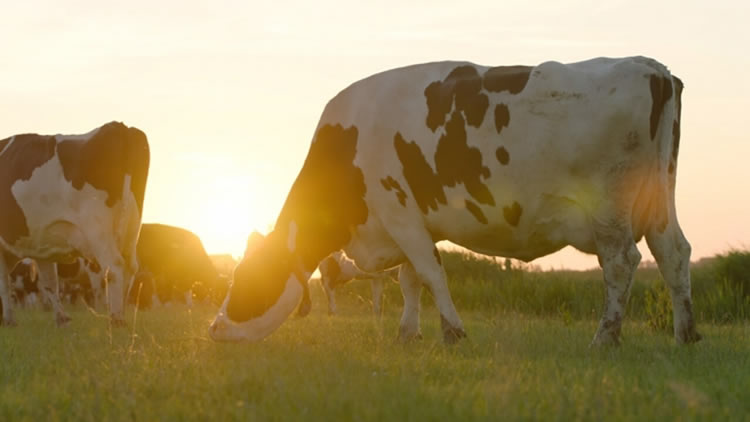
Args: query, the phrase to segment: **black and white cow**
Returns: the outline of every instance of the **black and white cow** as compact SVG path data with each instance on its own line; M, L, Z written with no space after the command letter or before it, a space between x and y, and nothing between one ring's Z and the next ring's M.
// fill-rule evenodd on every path
M11 291L12 296L15 298L15 302L20 305L29 305L33 304L39 295L38 282L38 271L36 262L28 258L25 258L18 262L12 269L9 274Z
M320 263L318 268L321 276L320 280L327 297L328 305L328 313L332 315L337 313L337 309L334 289L335 289L353 280L370 280L372 292L373 310L377 318L382 315L383 307L382 303L383 299L384 281L389 278L393 280L397 275L397 270L393 269L380 273L371 274L363 271L356 267L355 263L346 256L343 251L336 251L327 257Z
M584 252L597 255L603 269L606 292L604 311L592 344L617 344L633 276L641 256L635 242L645 236L672 295L675 339L681 344L700 340L693 320L689 267L690 246L677 221L674 197L680 131L681 81L655 60L643 57L601 58L569 64L548 61L537 66L486 67L466 62L438 62L390 70L354 83L331 100L324 110L304 164L289 193L273 231L254 252L237 265L231 290L209 331L214 340L260 340L275 330L292 312L303 293L303 285L322 259L340 248L364 271L374 272L402 264L399 277L405 304L398 334L405 339L419 336L419 299L422 285L431 291L441 316L444 340L449 343L465 336L463 324L453 304L435 242L446 239L481 253L530 261L570 245Z
M51 135L23 134L0 140L0 253L0 297L3 303L2 324L15 325L11 304L8 272L22 256L31 258L38 262L40 291L53 305L58 324L70 320L60 305L55 262L68 262L80 256L93 260L108 270L108 300L112 322L117 325L123 325L124 290L131 282L137 268L135 249L139 231L149 163L149 150L146 137L142 131L114 121L83 135Z

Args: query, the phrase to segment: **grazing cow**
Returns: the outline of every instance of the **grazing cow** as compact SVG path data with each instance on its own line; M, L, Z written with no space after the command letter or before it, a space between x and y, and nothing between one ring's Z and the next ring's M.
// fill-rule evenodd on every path
M137 267L135 249L140 225L149 161L149 148L144 132L113 121L83 135L51 135L23 134L0 140L0 283L0 295L3 305L2 324L15 325L8 282L8 271L23 257L32 258L38 262L40 291L53 305L57 322L61 324L69 320L59 301L55 262L69 261L80 256L95 261L108 270L108 299L112 324L123 325L124 290L130 283Z
M153 277L156 293L161 303L166 303L175 299L175 295L180 295L188 305L192 305L192 287L196 282L200 282L206 286L214 286L218 281L218 272L209 258L198 236L187 230L177 227L159 224L143 224L137 248L137 253L141 270L150 272Z
M321 275L320 279L328 300L328 311L330 315L336 314L336 305L334 289L355 279L370 280L373 299L373 310L377 318L382 315L382 302L384 283L385 278L393 279L398 275L395 269L378 274L372 274L362 271L341 251L336 251L327 257L320 263L318 268Z
M689 267L690 246L677 221L674 197L680 131L681 83L664 65L643 56L617 59L603 58L568 64L548 61L537 66L486 67L466 62L435 62L387 71L354 83L330 101L323 112L305 162L289 193L273 230L256 250L237 265L231 290L208 332L215 340L259 340L270 334L287 318L303 295L304 284L322 259L340 248L364 271L374 272L402 264L399 276L404 305L399 334L404 339L419 337L419 294L423 285L431 291L440 314L444 340L451 343L466 335L452 300L435 242L446 239L483 254L504 256L529 261L568 246L599 256L606 288L604 311L592 344L617 344L634 272L641 258L635 242L645 236L672 296L675 338L679 344L699 341L692 313Z

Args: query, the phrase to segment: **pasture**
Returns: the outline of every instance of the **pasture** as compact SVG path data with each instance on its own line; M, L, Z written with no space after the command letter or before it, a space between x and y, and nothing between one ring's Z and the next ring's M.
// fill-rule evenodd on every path
M653 272L640 272L623 331L624 342L620 348L589 349L596 327L599 308L603 292L596 273L552 273L498 272L506 280L482 284L485 261L474 261L458 254L444 254L456 303L470 338L453 347L442 345L438 316L427 294L423 295L422 341L406 344L396 342L401 306L399 287L391 282L386 288L385 314L378 324L371 315L368 282L356 282L339 290L339 316L328 317L321 286L312 284L313 310L307 318L291 319L265 341L257 344L220 344L209 341L206 330L216 308L200 304L191 310L179 305L135 313L128 308L126 329L110 329L108 320L80 307L71 308L72 324L58 330L50 314L39 310L18 310L19 327L0 329L0 420L359 420L741 420L750 414L750 328L746 318L719 319L710 316L699 277L695 276L697 321L705 340L689 347L677 347L671 335L655 327L643 302L648 292L658 290L648 281Z

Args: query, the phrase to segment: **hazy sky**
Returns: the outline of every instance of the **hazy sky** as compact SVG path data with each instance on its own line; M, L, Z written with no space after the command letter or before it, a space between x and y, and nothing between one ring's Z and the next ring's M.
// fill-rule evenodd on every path
M434 60L468 60L487 65L535 64L549 60L567 62L602 56L648 55L662 61L684 81L682 137L678 170L677 211L696 258L750 245L750 188L750 136L747 131L750 109L750 31L748 27L749 2L625 1L545 1L525 2L388 1L370 2L342 1L145 1L111 2L99 0L1 1L3 21L0 33L0 138L19 133L83 133L114 119L144 130L149 138L152 156L143 222L158 222L186 227L201 236L208 251L241 254L251 229L267 230L273 222L304 159L318 118L328 100L353 81L392 67ZM595 259L568 250L534 262L544 266L579 268L597 265ZM644 244L641 249L645 259L651 259Z

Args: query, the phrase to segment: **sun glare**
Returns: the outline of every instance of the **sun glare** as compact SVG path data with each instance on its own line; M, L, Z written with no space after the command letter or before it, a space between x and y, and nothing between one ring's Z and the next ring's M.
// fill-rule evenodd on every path
M266 232L274 219L269 213L263 193L248 177L220 175L206 181L201 189L204 191L202 197L210 199L201 204L197 204L195 230L202 240L205 248L210 253L230 253L235 256L241 256L244 250L247 236L254 230Z
M198 234L208 254L230 254L238 258L243 254L247 237L253 230L268 232L275 219L276 208L273 202L274 196L270 191L274 187L261 181L253 169L233 162L231 158L217 159L187 156L176 159L174 165L180 169L176 174L161 175L168 182L170 178L179 178L179 184L153 185L153 200L147 208L144 222L169 224L185 228ZM153 215L162 215L162 218L154 219Z

